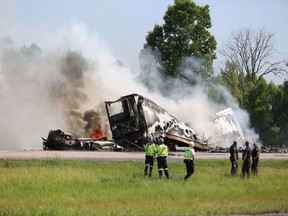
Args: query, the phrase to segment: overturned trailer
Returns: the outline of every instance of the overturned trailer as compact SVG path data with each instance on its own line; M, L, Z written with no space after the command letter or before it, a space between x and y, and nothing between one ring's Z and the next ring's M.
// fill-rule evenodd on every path
M196 132L185 124L177 119L155 103L149 99L137 94L132 94L130 95L124 96L114 101L105 101L105 105L113 139L120 145L126 148L129 147L132 149L142 149L145 140L148 135L152 135L156 138L160 136L164 137L166 143L171 150L176 150L177 147L182 147L186 146L193 141L196 149L199 150L208 150L208 144L206 140L200 140Z
M210 116L215 125L215 128L214 133L210 139L209 137L209 146L212 148L225 148L227 149L231 144L233 140L237 140L240 145L244 144L244 143L246 139L237 117L232 109L232 108L229 107L215 113Z

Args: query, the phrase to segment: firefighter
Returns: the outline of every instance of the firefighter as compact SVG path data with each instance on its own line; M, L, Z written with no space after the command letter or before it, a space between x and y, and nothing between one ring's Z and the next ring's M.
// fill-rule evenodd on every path
M184 161L184 162L186 166L186 173L187 173L185 177L184 176L184 180L188 180L192 175L194 172L194 158L195 152L193 148L194 148L194 143L192 140L191 143L190 142L189 147L185 148Z
M252 159L251 172L256 175L258 175L258 164L259 160L260 152L259 146L254 142L253 146L254 146L253 150L252 151Z
M233 141L233 143L230 147L230 154L231 170L231 174L232 176L236 174L237 174L238 168L238 154L237 145L237 141Z
M151 178L154 164L154 161L156 153L156 147L153 141L153 137L152 136L148 136L147 138L147 142L145 146L145 150L146 154L145 157L145 161L144 176L147 176L148 174L148 169L149 171L149 175Z
M157 150L157 155L158 169L159 177L162 178L162 170L164 170L165 175L167 179L169 179L169 175L167 161L168 151L168 147L165 145L164 140L161 136L161 138L159 138L159 147L158 145L156 152Z
M250 175L250 171L251 159L252 152L248 141L245 142L246 147L243 152L242 157L243 162L242 167L242 173L241 177L244 178L247 173L247 177L251 176Z

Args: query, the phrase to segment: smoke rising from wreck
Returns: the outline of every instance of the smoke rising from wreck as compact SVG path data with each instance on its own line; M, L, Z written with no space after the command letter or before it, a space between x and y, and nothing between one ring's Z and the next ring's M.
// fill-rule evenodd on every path
M118 61L96 32L89 32L85 24L77 23L67 28L63 28L55 33L41 33L41 41L46 41L43 46L36 38L27 43L22 42L20 35L12 37L1 37L0 76L0 97L1 101L0 108L1 116L0 149L42 149L41 136L46 138L50 129L59 129L69 132L78 137L87 137L93 129L93 124L99 124L106 134L110 134L104 105L104 100L113 100L132 91L147 95L146 90L133 80L133 76L129 68L119 64ZM26 55L18 44L24 43L26 48L34 41L43 51Z
M46 137L50 129L61 129L79 137L87 137L93 128L93 124L99 124L106 135L110 133L104 106L104 100L114 100L124 95L138 93L152 100L182 121L189 123L191 127L201 134L208 135L213 128L208 115L220 110L220 105L211 103L201 85L197 85L192 89L185 86L181 81L169 83L170 92L175 94L169 98L161 96L157 91L152 91L142 86L137 80L137 76L126 66L119 64L118 58L113 57L113 53L97 33L89 31L84 23L77 23L53 33L38 33L42 36L40 40L36 37L32 37L30 41L22 41L20 33L12 38L12 43L6 43L1 45L0 68L0 97L1 101L0 108L1 116L0 149L42 149L41 136ZM19 44L31 44L34 41L43 51L28 58L21 51ZM153 86L163 82L152 67L151 72L153 76ZM150 55L148 61L155 58ZM175 103L175 95L179 96ZM147 61L145 57L140 61Z
M139 79L145 83L153 91L160 92L163 96L168 94L171 100L164 99L165 101L161 100L164 98L158 98L158 101L162 101L162 106L166 108L170 113L175 114L180 119L195 130L201 136L207 138L211 141L208 145L212 146L227 147L231 145L232 141L236 139L234 134L216 137L216 134L219 133L219 129L223 132L226 130L224 124L220 128L216 126L214 121L212 121L212 114L216 113L228 107L232 108L233 115L232 117L233 121L241 127L240 137L238 139L240 147L246 139L252 142L259 142L259 135L255 133L254 129L250 127L250 121L249 114L244 110L240 108L238 103L225 87L211 83L204 83L198 75L194 73L193 68L202 67L200 66L206 63L202 60L194 58L190 58L185 61L181 67L180 72L183 76L163 82L163 78L160 72L157 72L157 56L148 48L141 53L140 67L144 70L144 73L140 73ZM207 84L220 94L222 101L221 103L210 100L208 96ZM190 83L186 79L180 78L185 77L189 79ZM193 87L191 87L191 81L194 83ZM228 116L225 121L229 122Z

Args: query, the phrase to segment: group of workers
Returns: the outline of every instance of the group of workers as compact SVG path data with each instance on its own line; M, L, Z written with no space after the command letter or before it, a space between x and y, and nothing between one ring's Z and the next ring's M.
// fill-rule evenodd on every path
M145 146L145 150L146 154L145 157L145 161L144 176L152 176L153 169L155 160L156 158L158 165L158 173L160 178L162 178L163 172L168 180L169 178L169 174L167 161L168 151L168 147L164 142L164 138L161 137L156 140L151 136L147 136L147 142ZM245 149L243 150L242 157L243 162L242 167L241 177L244 178L245 176L250 177L250 166L251 168L251 172L256 175L258 174L258 166L260 151L259 147L254 141L253 146L253 150L252 150L248 141L245 141ZM194 172L194 156L195 154L193 142L190 143L185 149L184 157L184 161L186 168L186 174L183 180L188 180L192 176ZM232 176L237 174L238 168L238 156L237 141L234 141L230 148L231 173ZM252 164L250 163L252 158Z
M242 154L242 161L243 159L241 177L244 178L245 176L250 177L250 166L251 168L251 172L256 175L258 175L258 166L260 151L259 147L254 141L253 146L253 150L252 150L248 141L246 141L245 144L245 148ZM231 171L231 175L233 175L237 174L238 168L238 156L237 141L234 141L232 145L230 147L230 151ZM251 162L251 158L252 160L252 165Z
M147 142L145 146L146 155L145 157L145 161L144 176L148 176L146 175L152 176L152 174L155 158L156 158L158 165L158 173L160 178L162 178L163 172L164 170L164 173L167 179L169 179L169 174L167 160L168 152L168 148L166 144L164 142L164 138L161 137L154 141L153 137L152 136L148 136L147 138ZM189 147L185 148L184 160L186 167L186 175L183 179L188 180L190 176L191 177L194 172L194 158L195 152L193 148L193 143L192 141L190 145L189 143Z

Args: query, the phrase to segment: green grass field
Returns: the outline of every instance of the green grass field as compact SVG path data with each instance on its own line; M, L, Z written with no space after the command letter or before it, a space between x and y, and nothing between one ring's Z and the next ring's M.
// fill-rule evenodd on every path
M259 176L252 176L248 179L241 179L239 175L234 177L230 176L230 162L226 160L202 160L196 161L194 174L189 181L184 182L185 168L184 163L168 161L169 170L171 179L159 179L155 167L154 174L151 178L143 178L144 160L140 162L106 162L84 161L64 161L56 159L39 161L38 160L22 161L4 160L0 161L0 215L201 215L254 214L278 212L288 212L288 160L273 160L259 161Z

